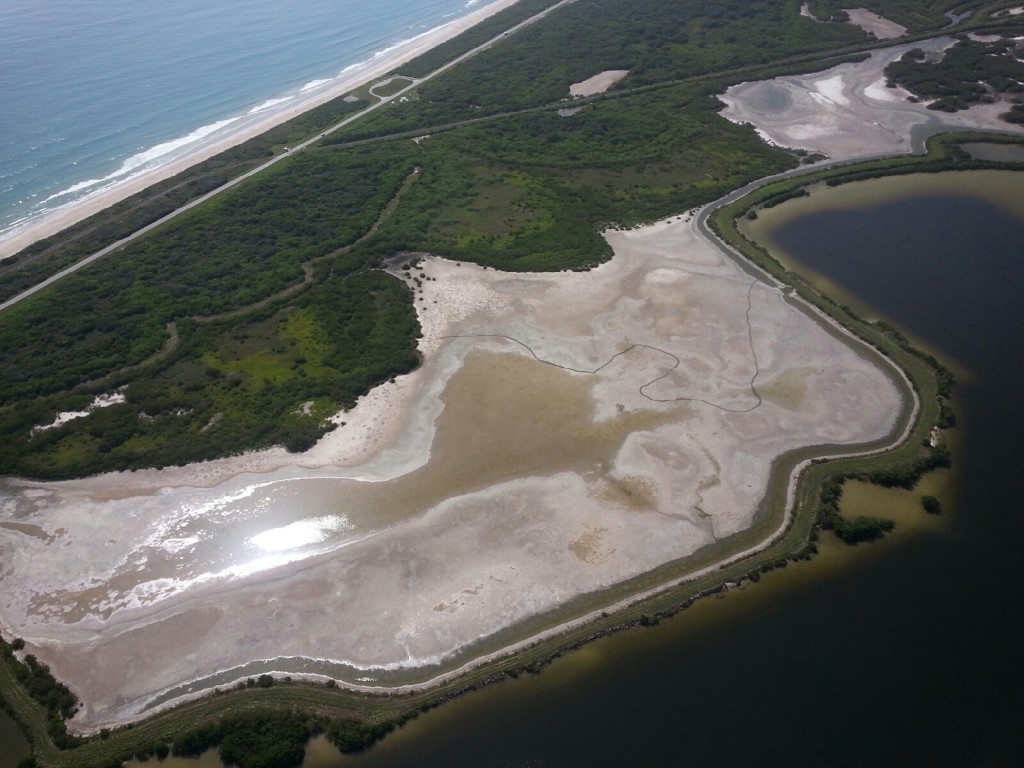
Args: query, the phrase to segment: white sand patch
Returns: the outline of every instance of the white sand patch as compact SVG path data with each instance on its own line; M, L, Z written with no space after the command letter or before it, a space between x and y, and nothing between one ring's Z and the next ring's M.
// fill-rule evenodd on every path
M889 87L884 76L865 87L862 94L867 98L880 103L886 103L897 104L905 102L912 94L905 89L899 86Z
M882 40L893 39L904 36L907 32L907 28L875 13L862 8L844 9L848 14L852 23L860 27L877 38Z
M96 396L92 402L83 411L71 411L59 412L51 423L34 427L32 433L57 428L75 419L86 417L95 410L126 402L126 398L122 391Z
M851 103L845 94L846 88L842 75L836 74L835 76L816 81L813 85L814 92L821 95L830 103L842 106L847 106Z
M591 77L581 82L570 85L570 95L574 97L582 97L594 95L604 92L613 85L627 76L629 72L628 70L606 70Z
M884 68L913 48L922 48L929 56L938 56L956 41L945 37L873 52L867 61L840 65L823 72L740 84L732 87L719 97L727 105L721 114L732 122L752 124L760 135L772 144L824 154L833 159L848 159L912 151L912 135L917 131L930 132L946 127L996 128L1020 133L1023 129L998 120L998 114L1007 110L1008 105L977 105L968 110L950 114L928 110L925 104L908 102L905 89L885 87Z

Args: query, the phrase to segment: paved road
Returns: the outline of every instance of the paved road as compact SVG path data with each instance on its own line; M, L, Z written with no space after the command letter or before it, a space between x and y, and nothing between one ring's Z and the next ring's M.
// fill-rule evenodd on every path
M171 220L265 171L282 161L320 141L325 137L368 115L399 98L412 89L442 74L448 70L490 48L496 43L543 18L557 9L576 0L562 0L553 6L532 16L476 47L457 57L421 78L406 78L410 84L389 96L379 96L371 89L371 94L380 100L360 112L342 120L319 134L285 151L260 165L180 207L146 226L90 255L0 304L1 312L101 258L119 249Z
M45 288L57 281L118 249L187 211L232 188L297 153L316 144L326 137L405 95L409 91L488 49L495 44L575 0L563 0L534 15L450 61L420 79L403 76L382 81L368 90L378 101L356 114L344 119L322 132L293 147L257 167L192 201L126 237L86 257L75 264L0 304L0 312ZM351 141L337 146L352 147L364 144L395 140L454 128L469 124L490 121L520 114L551 109L561 105L555 104L484 116L398 134ZM718 240L709 231L705 221L712 210L741 196L758 187L783 177L813 172L834 165L853 161L842 160L806 166L756 181L707 206L699 215L696 223L699 231L711 240ZM671 82L637 87L585 99L581 103L603 98L615 98L651 90L678 82L688 82L705 79L709 74ZM925 137L945 129L937 120L913 133L913 153L923 153ZM375 91L391 83L395 78L408 81L407 85L389 96L381 96ZM900 41L882 41L856 50L863 52L891 47ZM863 162L887 155L856 158ZM833 57L822 58L823 64Z

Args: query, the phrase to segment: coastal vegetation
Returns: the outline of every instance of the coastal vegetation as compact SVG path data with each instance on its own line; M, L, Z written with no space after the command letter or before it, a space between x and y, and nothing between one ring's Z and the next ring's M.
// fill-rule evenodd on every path
M228 454L255 446L279 443L305 449L329 427L326 419L374 385L415 366L416 321L405 286L380 272L369 272L366 258L349 247L370 230L412 172L407 158L380 150L299 159L293 168L207 206L154 237L125 248L120 259L101 262L5 313L0 328L0 343L6 354L0 421L6 434L23 434L27 439L0 459L3 473L59 477L116 469L166 465ZM101 392L125 387L125 402L98 409L57 429L33 429L51 423L59 411L75 411ZM83 307L81 312L56 312L54 306ZM272 297L289 288L303 288L277 300Z
M819 60L823 51L833 55L865 45L869 41L861 30L852 26L823 26L795 13L790 3L729 0L703 4L695 0L667 4L654 0L641 0L626 7L613 3L568 4L543 21L508 38L417 89L409 101L393 104L327 138L331 145L382 136L553 105L569 100L569 86L606 69L628 70L630 74L611 88L612 95L699 78L719 78L726 72L743 71L763 73L765 67L805 57ZM425 70L418 59L398 69L404 75L423 75ZM714 93L719 86L705 86L701 92Z
M498 36L516 25L557 4L558 0L520 0L513 5L495 14L457 36L433 48L399 67L399 72L407 77L421 78L462 55Z
M900 85L921 99L929 100L928 109L950 112L966 109L978 103L993 103L1000 100L1024 101L1024 50L1013 37L999 37L995 40L960 39L936 61L931 61L921 49L913 49L900 59L890 64L885 71L890 85ZM1007 122L1016 121L1012 116Z
M0 660L6 667L22 690L42 711L45 717L47 735L58 748L65 749L75 746L78 739L69 735L66 728L66 721L75 715L78 708L78 698L66 685L54 678L48 666L38 661L34 655L26 653L21 660L14 654L24 648L24 642L18 637L9 642L0 637ZM7 709L18 709L5 702Z
M629 226L700 205L757 178L798 166L798 156L762 145L752 130L721 121L710 95L723 81L715 77L589 103L568 119L548 109L450 128L418 144L402 139L352 146L340 143L300 154L261 178L217 199L120 253L116 261L102 261L0 316L0 427L8 438L0 449L0 473L50 478L192 461L277 443L302 451L332 426L328 418L374 385L416 366L416 323L409 288L380 268L397 254L426 251L509 270L586 269L609 256L598 227ZM199 753L217 745L224 760L242 766L294 766L308 737L322 732L344 751L358 751L418 712L475 687L539 669L552 658L609 631L655 623L701 597L814 554L819 529L831 529L850 543L873 538L892 525L876 518L843 519L837 508L845 477L910 488L922 472L950 461L945 447L927 442L933 425L951 425L949 372L885 325L866 321L827 298L740 234L735 221L760 207L800 195L810 182L968 167L1021 167L968 159L958 146L963 136L933 139L928 155L827 170L770 185L717 211L711 227L748 259L838 321L905 371L922 407L905 440L888 454L814 461L801 473L793 521L764 551L719 569L425 692L380 698L304 683L259 680L80 742L63 730L75 697L10 642L0 644L0 693L32 739L37 760L49 765L103 766L129 758ZM648 3L633 5L622 60L565 62L548 74L504 71L499 54L453 72L365 129L378 136L480 113L525 110L563 98L567 84L615 63L635 70L621 88L716 73L718 69L831 47L861 33L800 18L794 3L679 3L689 17L656 24ZM21 257L21 272L45 275L174 206L172 183L163 198L115 210L109 229L94 221ZM330 106L209 166L207 185L240 172L277 146L316 131L349 107ZM509 48L508 58L554 55L568 23ZM125 400L47 430L59 412L85 410L98 394L121 391ZM493 72L509 75L508 101L500 101ZM600 17L571 17L579 29L601 29ZM694 562L651 578L675 577L702 564ZM491 68L491 91L473 82Z
M406 111L412 120L445 121L463 109L479 114L540 105L568 97L569 86L605 69L629 70L629 75L613 87L619 90L711 74L750 65L762 65L807 52L830 51L865 41L863 32L855 27L824 27L794 13L791 4L765 1L721 0L711 3L688 0L667 4L653 0L639 0L624 8L617 3L568 4L547 20L516 35L453 70L450 75L426 85L416 105L397 105L388 112ZM494 72L502 72L500 87L494 89Z
M453 128L419 143L401 140L331 146L305 152L164 226L158 231L5 312L0 322L0 342L5 364L0 379L0 427L13 438L0 447L0 473L60 479L103 471L178 464L275 444L301 451L334 425L326 419L371 387L417 365L411 297L401 283L378 269L393 253L424 251L510 270L584 269L610 256L598 229L610 225L628 226L702 204L737 186L797 164L793 155L763 145L752 131L719 119L711 93L721 84L714 79L594 104L568 119L546 110ZM384 111L410 110L406 123L426 130L435 120L456 118L469 100L488 95L481 111L518 109L561 98L569 84L608 64L597 61L615 40L634 39L635 64L654 78L701 74L738 59L754 62L833 45L835 38L775 3L686 6L686 18L713 53L662 71L654 65L669 51L665 26L654 26L656 3L648 1L628 15L629 24L606 30L617 15L602 4L584 27L593 38L591 62L573 56L538 82L530 70L513 71L513 63L560 56L557 37L568 33L562 12L423 86L413 100ZM754 58L734 24L779 28L785 35L765 39ZM297 129L280 128L274 138L231 150L244 158L262 157ZM325 342L305 349L292 331L303 324ZM420 170L389 216L381 215L414 169ZM125 401L89 410L96 397L118 390ZM84 410L89 414L46 430L59 414Z
M393 722L372 724L351 718L332 719L303 712L263 707L227 716L176 736L170 750L177 757L195 757L214 747L218 747L218 755L223 763L241 768L293 768L302 764L309 739L322 733L344 753L361 752L395 727Z
M74 225L57 234L34 243L15 255L0 261L0 301L10 298L98 250L125 237L255 167L285 146L294 144L365 108L366 101L348 102L338 99L299 115L286 123L226 151Z
M412 295L378 268L395 253L423 251L509 270L586 269L610 256L600 228L630 226L692 208L759 177L794 167L804 158L766 146L748 129L721 120L713 94L729 81L715 70L795 58L788 71L805 71L821 65L805 54L865 39L859 29L819 25L780 3L673 4L673 27L659 16L661 5L649 0L623 14L607 5L571 5L423 85L408 102L391 105L286 162L200 207L14 308L0 317L0 426L10 438L0 449L0 473L53 479L111 470L174 465L276 444L302 451L335 425L327 419L371 387L417 365ZM207 162L188 176L25 252L0 282L0 292L12 293L168 210L359 107L339 99ZM566 118L556 112L571 83L611 64L632 69L616 94L585 100L584 109ZM565 37L581 28L589 37L572 58L563 56ZM327 341L305 349L292 331L301 326ZM123 393L123 402L90 409L97 396ZM59 413L84 413L53 428ZM413 129L422 139L414 143L397 131ZM354 143L363 134L381 137L369 143Z
M950 9L950 4L944 0L877 0L858 5L906 27L910 33L932 30L949 22L943 14ZM816 18L836 22L844 20L848 17L842 9L851 7L841 0L812 0L808 4L809 10ZM970 10L964 3L964 10Z

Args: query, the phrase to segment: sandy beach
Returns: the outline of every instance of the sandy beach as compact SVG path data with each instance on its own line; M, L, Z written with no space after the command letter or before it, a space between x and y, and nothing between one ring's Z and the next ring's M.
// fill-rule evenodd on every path
M324 103L343 96L364 85L392 72L399 66L463 32L483 20L515 4L516 0L496 0L462 18L416 37L348 70L289 104L289 109L235 121L227 131L213 133L208 139L197 143L188 154L146 173L56 210L50 215L4 234L0 239L0 259L11 256L40 239L50 236L139 192L156 183L172 177L195 165Z

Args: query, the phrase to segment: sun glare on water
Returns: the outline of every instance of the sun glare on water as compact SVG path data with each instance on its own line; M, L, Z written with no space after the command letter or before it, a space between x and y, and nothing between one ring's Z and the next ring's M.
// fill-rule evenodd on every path
M335 533L350 529L351 525L344 516L331 515L297 521L285 526L269 529L249 538L250 542L264 551L273 552L286 551L322 542Z

